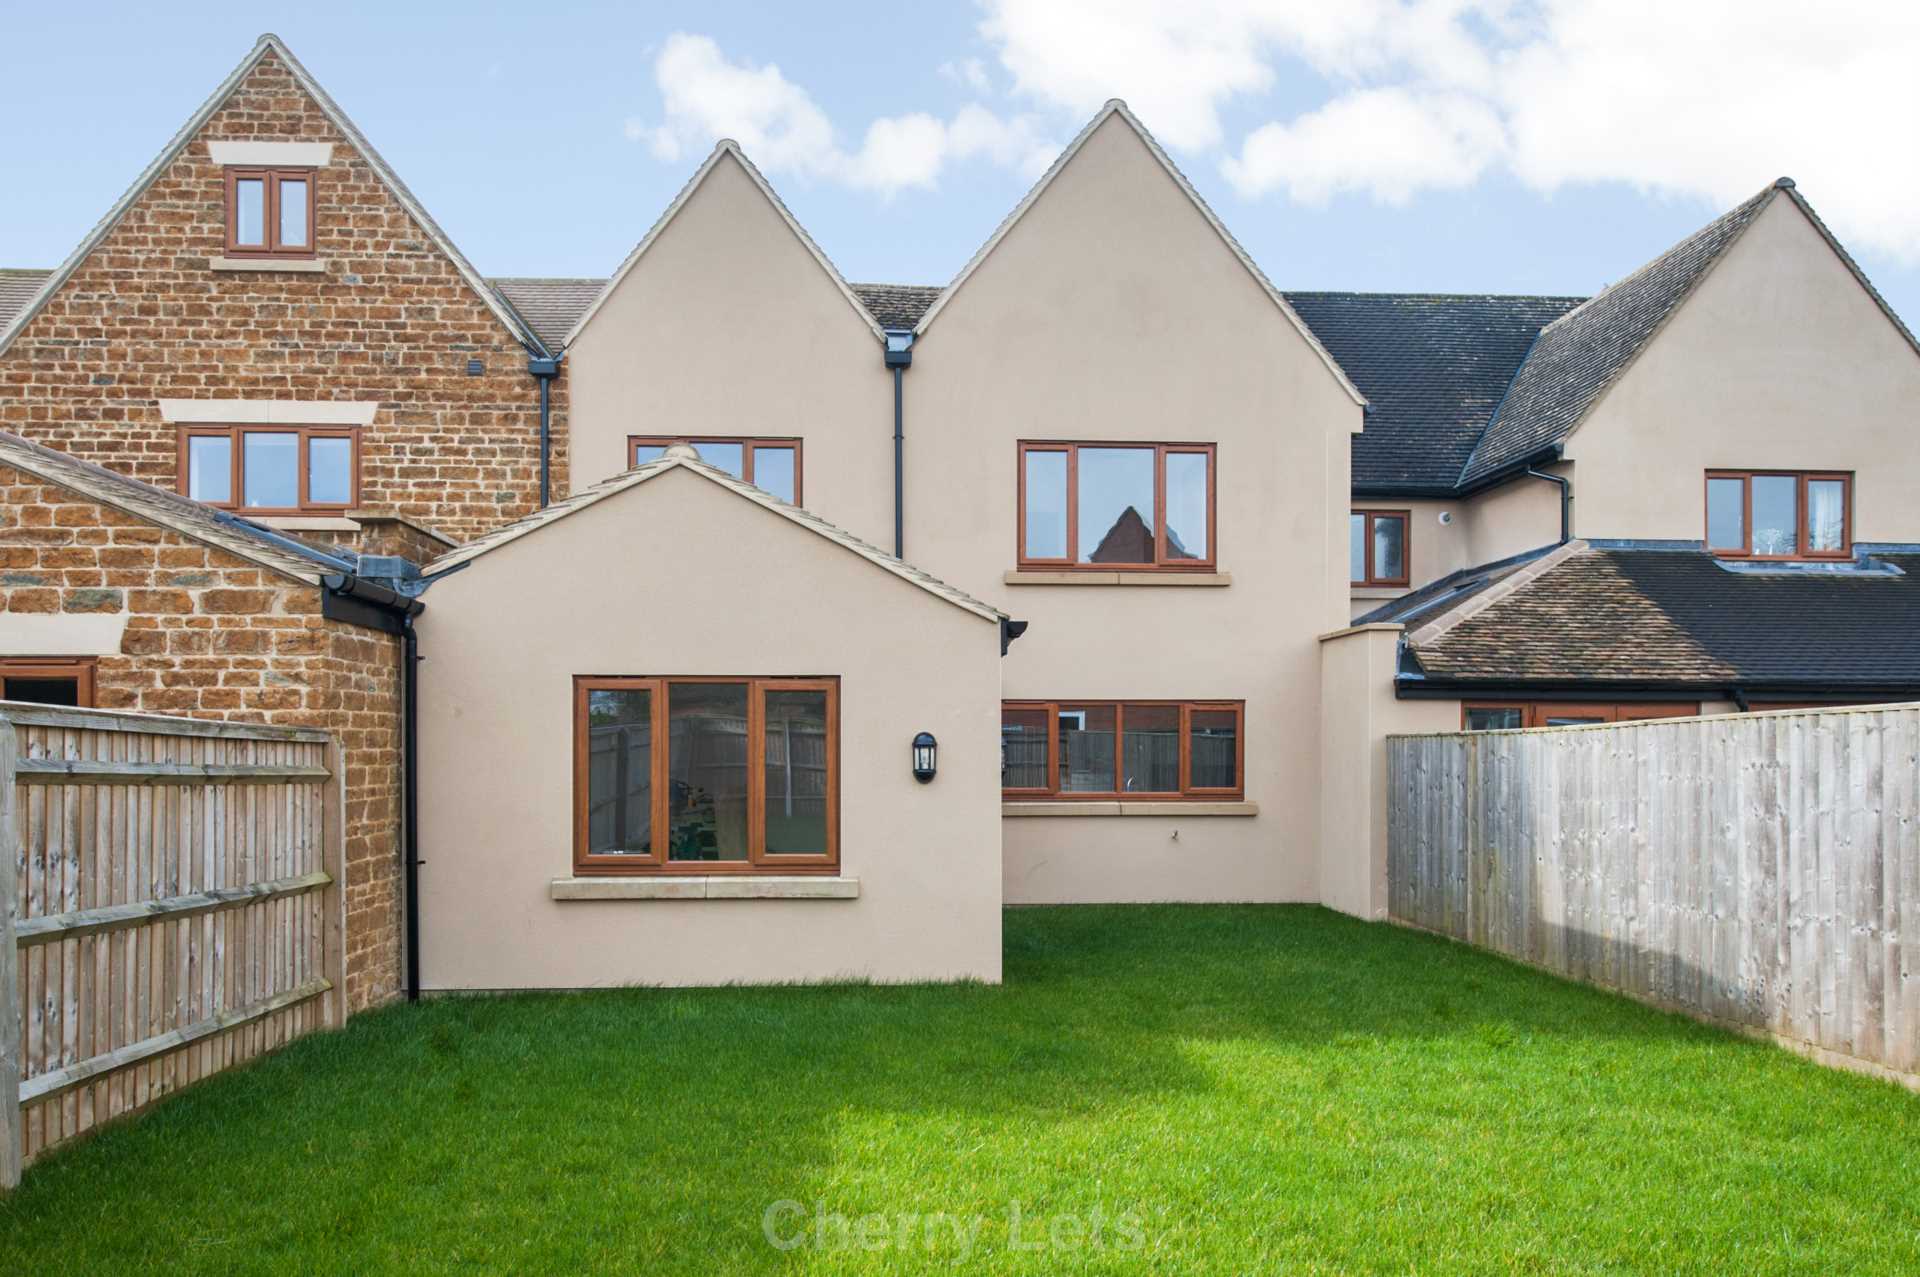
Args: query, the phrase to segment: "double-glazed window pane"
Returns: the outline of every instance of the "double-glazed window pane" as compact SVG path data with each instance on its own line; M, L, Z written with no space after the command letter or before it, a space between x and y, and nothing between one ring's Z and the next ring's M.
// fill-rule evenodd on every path
M828 850L829 709L825 690L767 690L764 695L764 843L766 854L825 854Z
M233 234L235 245L247 247L266 247L266 180L262 178L244 178L236 180L234 187L233 211L234 221Z
M1356 513L1350 516L1350 582L1357 584L1366 582L1367 577L1367 541L1368 515Z
M196 500L216 504L229 504L233 502L232 437L224 436L190 436L188 440L188 495Z
M1405 520L1397 517L1377 517L1373 525L1373 553L1374 575L1377 579L1398 581L1406 578L1404 552Z
M668 859L680 861L738 861L747 859L748 834L747 769L748 686L744 683L672 683L668 685Z
M1025 532L1024 554L1031 559L1064 559L1067 555L1067 528L1068 454L1064 451L1028 450L1024 456Z
M1001 733L1002 789L1043 790L1048 787L1048 713L1044 709L1010 708L1004 709Z
M793 447L778 447L756 446L753 450L753 484L791 504L795 503L796 487L796 453Z
M1196 709L1190 711L1190 787L1197 789L1238 789L1240 784L1238 749L1239 713L1230 709Z
M317 436L308 438L308 503L319 505L346 505L351 502L353 487L352 462L352 440L344 437Z
M1807 502L1807 553L1834 553L1844 550L1846 543L1846 483L1836 479L1809 479L1806 484Z
M1079 562L1090 564L1152 564L1155 560L1157 514L1154 496L1154 450L1146 448L1082 448L1078 452L1078 528Z
M248 432L242 435L242 461L243 503L247 508L268 509L293 509L299 506L299 435L295 433Z
M1709 548L1741 550L1746 546L1745 525L1745 480L1738 478L1710 478L1707 482L1707 527Z
M696 441L692 445L702 461L736 478L744 478L744 445L737 442Z
M1180 750L1180 707L1176 705L1151 705L1129 704L1123 710L1122 793L1177 793L1180 788L1179 764Z
M1115 785L1115 706L1105 705L1078 707L1062 706L1058 715L1059 791L1065 793L1083 792L1112 793Z
M637 466L664 458L667 445L636 444L633 447L633 464Z
M1466 730L1473 731L1508 730L1524 728L1525 724L1525 709L1521 706L1497 706L1493 707L1469 707L1465 712Z
M595 689L588 693L586 736L587 766L587 852L591 855L652 855L652 692L647 689Z
M303 179L283 179L278 183L279 245L284 248L304 248L309 246L308 209L308 182Z
M1169 560L1206 560L1209 556L1209 454L1202 452L1169 452L1165 455L1165 483L1167 554Z
M1753 532L1752 553L1765 556L1786 556L1798 554L1798 478L1791 475L1756 475L1751 478Z

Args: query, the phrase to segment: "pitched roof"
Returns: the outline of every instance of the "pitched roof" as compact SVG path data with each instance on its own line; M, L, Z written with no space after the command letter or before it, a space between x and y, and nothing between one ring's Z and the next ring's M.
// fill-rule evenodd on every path
M1134 132L1146 149L1299 334L1355 403L1365 406L1364 395L1244 249L1149 132L1120 99L1111 99L1086 125L919 318L914 333L924 334L944 307L1078 154L1087 141L1110 119L1117 116Z
M0 329L4 329L12 318L25 308L53 271L49 269L0 268Z
M351 147L366 161L373 173L494 314L522 343L544 350L539 337L478 273L354 124L274 34L261 34L251 51L202 104L58 268L49 274L27 303L8 320L0 321L0 352L4 352L28 322L114 228L133 205L178 156L246 78L270 54L279 59Z
M1920 552L1874 554L1879 570L1756 571L1731 569L1705 552L1583 547L1517 588L1423 641L1419 630L1408 635L1410 654L1424 678L1500 684L1591 682L1677 682L1719 686L1920 687Z
M1582 299L1569 297L1287 291L1285 298L1368 398L1364 430L1352 440L1352 486L1357 490L1453 492L1471 452L1541 329L1579 305Z
M677 215L715 167L728 157L736 160L789 229L811 255L876 337L885 340L883 330L820 247L805 230L759 171L748 159L733 139L723 138L645 235L623 261L600 294L590 302L567 332L565 342L571 344L594 316L606 297L612 293Z
M10 433L0 431L0 462L85 498L178 533L200 543L227 552L281 574L318 585L323 575L352 573L356 566L351 560L165 490L128 477Z
M566 335L609 283L606 278L548 278L504 277L488 281L537 334L550 352L559 350L564 346Z
M1005 617L998 609L881 550L809 512L692 457L670 454L589 486L567 498L443 554L425 566L422 577L429 582L492 551L598 503L677 468L683 468L763 508L870 561L890 573L984 619L999 621Z
M940 286L856 283L849 286L883 328L891 330L912 330L944 289Z

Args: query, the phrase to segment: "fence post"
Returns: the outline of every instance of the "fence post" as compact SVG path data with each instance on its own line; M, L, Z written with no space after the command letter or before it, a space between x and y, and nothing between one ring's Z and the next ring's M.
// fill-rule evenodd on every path
M325 997L326 1023L330 1028L344 1027L348 1012L346 972L346 862L345 851L346 779L343 751L336 736L329 734L323 757L328 776L322 784L322 814L321 868L333 879L322 895L322 975L334 985Z
M20 1103L21 1059L21 1008L18 1004L18 959L14 925L18 909L16 860L19 854L16 803L17 734L12 723L0 717L0 1191L11 1189L20 1182L23 1154L23 1133Z

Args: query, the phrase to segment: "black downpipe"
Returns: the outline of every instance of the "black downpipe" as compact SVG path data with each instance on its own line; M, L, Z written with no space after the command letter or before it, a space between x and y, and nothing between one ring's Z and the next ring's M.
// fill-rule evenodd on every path
M904 560L904 431L903 374L912 364L912 335L903 333L888 333L882 361L893 373L894 404L893 408L894 488L894 557Z
M417 632L410 614L403 622L402 653L404 683L403 702L403 811L406 995L409 1002L417 1002L420 994L418 867L417 739L418 717L417 683L419 662Z
M1731 698L1734 702L1739 712L1744 714L1752 712L1748 696L1743 688L1736 686L1729 689Z
M1529 476L1557 484L1560 488L1561 500L1561 511L1559 544L1563 545L1571 541L1571 514L1572 486L1570 480L1563 476L1541 471L1530 466L1523 472Z
M544 510L550 503L550 387L558 368L558 359L531 356L528 363L528 370L540 383L539 412L539 504Z

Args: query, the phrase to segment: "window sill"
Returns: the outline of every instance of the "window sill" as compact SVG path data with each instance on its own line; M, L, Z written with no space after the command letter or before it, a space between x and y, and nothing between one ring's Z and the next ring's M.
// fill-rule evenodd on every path
M1003 579L1005 585L1080 586L1156 586L1225 587L1232 583L1231 573L1222 572L1147 572L1061 571L1017 570L1006 572Z
M1103 816L1246 817L1259 815L1258 803L1253 801L1003 801L1002 817L1099 817Z
M296 532L342 531L347 532L359 531L361 525L355 519L343 516L248 516L240 512L236 512L249 521L274 530Z
M1350 596L1355 599L1368 600L1388 600L1404 597L1413 592L1409 586L1362 586L1356 585L1350 587Z
M209 268L214 271L253 272L325 273L328 265L324 260L311 258L236 258L217 256L210 259Z
M554 901L604 900L850 899L859 897L859 880L853 877L820 875L676 875L650 874L627 876L560 877L550 881L550 895Z

